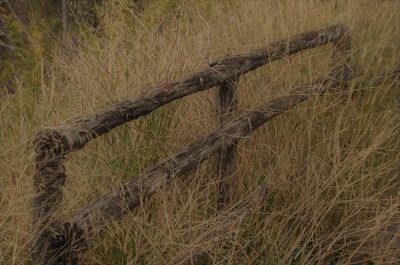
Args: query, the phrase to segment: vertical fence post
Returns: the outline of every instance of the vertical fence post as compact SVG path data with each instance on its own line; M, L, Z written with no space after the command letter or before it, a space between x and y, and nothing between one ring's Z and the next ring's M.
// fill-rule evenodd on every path
M63 188L66 178L64 164L63 166L64 153L67 143L62 134L56 131L48 130L42 130L37 135L34 141L36 154L36 172L33 178L35 196L33 199L33 228L34 240L31 255L33 264L73 264L67 261L63 261L58 258L62 243L53 245L53 240L60 236L55 234L55 229L59 224L59 220L55 219L55 214L60 207L63 197Z
M219 181L217 205L217 210L219 211L224 210L229 203L230 199L230 192L229 177L233 175L236 169L235 165L235 161L236 143L232 143L223 145L219 153L217 164L217 173ZM237 100L236 89L239 81L239 77L237 77L233 80L227 80L220 85L218 94L219 118L221 127L223 126L233 119L234 113L237 109Z

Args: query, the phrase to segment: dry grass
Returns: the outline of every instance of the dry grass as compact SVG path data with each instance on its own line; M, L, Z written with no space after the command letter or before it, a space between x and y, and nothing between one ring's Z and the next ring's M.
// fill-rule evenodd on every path
M237 160L238 169L234 178L234 201L240 201L263 184L267 184L268 194L241 214L228 217L215 217L217 179L213 170L214 162L210 160L181 180L175 181L121 222L116 222L84 257L85 264L169 264L199 249L207 251L212 264L399 264L400 234L400 97L398 80L379 87L370 86L375 75L398 64L400 56L400 1L316 1L256 1L184 1L175 6L161 5L150 6L140 15L128 12L126 6L129 1L117 0L101 9L103 30L96 35L82 29L78 45L53 51L53 60L50 66L43 65L42 86L38 88L27 87L22 83L16 94L0 100L0 264L29 264L29 242L31 238L30 204L32 197L33 154L32 137L39 128L52 125L139 93L147 87L197 71L218 57L252 50L269 42L296 33L342 22L349 26L354 40L353 64L366 74L349 83L356 96L328 95L312 99L265 125L240 144ZM64 207L61 214L66 218L95 196L137 175L154 162L173 153L182 146L216 128L215 89L175 102L94 141L82 151L69 155ZM302 53L243 76L239 88L239 110L247 109L288 90L289 86L308 82L328 71L330 46Z

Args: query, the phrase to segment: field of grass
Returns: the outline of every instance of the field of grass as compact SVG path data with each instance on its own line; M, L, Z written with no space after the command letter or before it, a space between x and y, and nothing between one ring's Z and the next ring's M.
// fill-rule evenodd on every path
M50 50L37 44L36 69L41 86L29 86L21 80L14 95L0 96L0 264L30 264L32 182L34 163L33 137L40 128L56 125L64 121L139 94L155 85L181 78L202 69L217 58L251 51L275 40L340 22L348 26L353 39L352 64L361 75L349 83L350 93L338 92L314 97L268 123L240 142L236 159L237 170L231 180L234 190L233 203L239 203L262 185L267 185L268 193L240 214L225 218L217 216L216 205L218 181L215 171L215 159L210 159L184 177L174 181L121 221L113 224L82 257L83 264L179 264L200 250L209 254L202 262L210 264L400 264L400 82L390 80L379 86L372 85L379 73L391 70L400 63L400 1L356 0L286 0L217 0L152 1L139 13L133 12L128 0L106 1L100 11L100 30L91 32L83 24L81 32L62 42ZM65 200L59 215L66 219L95 197L139 175L156 161L169 156L190 142L208 134L218 127L215 88L176 101L94 140L81 151L68 155L66 166ZM283 93L293 86L307 83L329 72L331 46L327 45L269 64L243 76L238 87L238 114Z

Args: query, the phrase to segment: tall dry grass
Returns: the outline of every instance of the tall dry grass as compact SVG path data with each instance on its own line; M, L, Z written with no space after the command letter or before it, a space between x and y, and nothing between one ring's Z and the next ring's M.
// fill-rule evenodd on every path
M239 202L262 185L268 186L268 194L241 214L228 218L215 217L217 180L212 158L183 178L171 183L123 221L114 223L83 257L84 264L169 264L187 258L200 249L208 253L211 264L400 264L400 96L398 80L373 88L372 83L379 72L393 68L400 60L400 1L324 1L320 0L286 1L153 1L139 14L128 10L129 0L109 1L100 11L102 29L95 33L83 28L72 45L60 44L59 49L54 50L51 65L42 64L42 86L38 88L27 87L21 82L16 94L0 100L0 264L29 264L29 246L31 238L31 222L32 176L34 171L33 136L40 127L55 125L71 117L94 111L105 105L139 94L145 89L165 81L177 79L200 69L218 57L252 50L274 40L287 37L293 34L341 22L349 26L353 39L352 63L363 74L348 85L354 96L338 93L313 98L263 126L250 137L240 142L237 159L237 172L231 181L234 185L234 201ZM171 154L192 140L203 136L217 127L215 89L175 102L93 141L83 150L68 156L65 201L60 214L65 219L97 195L138 175L152 163ZM239 85L239 112L287 91L290 86L305 83L328 72L330 50L329 46L302 53L271 64L244 76Z

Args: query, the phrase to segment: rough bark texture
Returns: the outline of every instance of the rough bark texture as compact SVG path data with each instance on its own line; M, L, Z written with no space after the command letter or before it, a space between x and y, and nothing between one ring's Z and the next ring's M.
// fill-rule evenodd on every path
M179 98L222 84L227 80L234 79L265 64L309 48L314 48L332 42L337 43L347 35L347 30L345 26L338 24L329 27L296 35L291 38L271 43L264 48L249 54L235 56L221 59L209 65L206 69L180 80L164 84L149 90L142 95L105 108L95 113L75 119L54 128L46 128L40 131L35 139L37 172L34 177L34 186L36 194L33 202L34 206L33 227L36 239L33 244L32 257L35 264L59 264L61 260L51 263L50 257L54 256L55 246L64 245L71 249L75 247L74 242L70 242L70 231L75 231L74 234L81 234L90 239L101 231L108 221L122 216L129 209L136 207L142 198L149 196L172 176L179 175L195 166L212 152L231 145L237 141L225 140L212 137L206 141L218 141L214 145L210 142L200 144L197 148L203 148L201 144L205 145L205 151L197 150L196 156L186 161L184 156L191 155L184 152L172 160L164 160L148 171L144 178L143 183L131 183L123 186L113 191L99 200L104 200L103 204L98 202L84 210L73 219L79 224L71 229L60 228L59 222L52 218L62 202L62 189L66 176L62 161L66 153L84 147L90 140L110 131L114 128L148 113L159 107ZM66 262L72 262L67 254L59 258ZM249 130L244 127L235 130ZM212 145L212 149L207 149L208 145ZM125 207L121 206L126 203Z
M217 161L217 174L219 179L219 183L217 203L217 210L221 211L229 204L230 198L230 191L229 178L234 174L235 170L235 159L236 145L234 144L222 146ZM222 84L219 88L219 114L220 122L221 128L228 123L234 118L234 114L237 110L237 95L236 90L238 83L238 78L235 78L235 80L228 80Z

